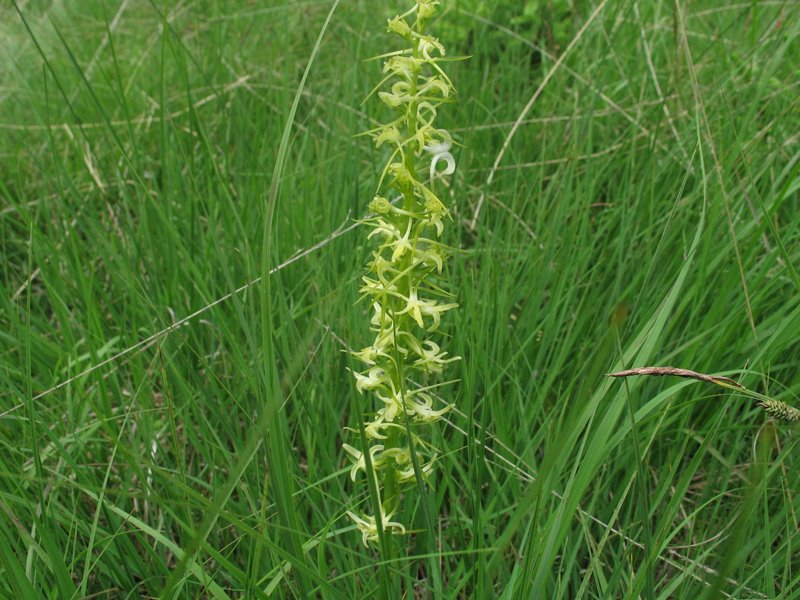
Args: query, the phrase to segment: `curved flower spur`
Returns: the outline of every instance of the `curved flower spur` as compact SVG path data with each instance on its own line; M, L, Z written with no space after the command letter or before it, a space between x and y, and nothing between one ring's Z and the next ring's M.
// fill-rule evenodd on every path
M446 53L442 43L424 32L439 3L435 0L419 0L409 11L388 21L387 30L405 41L406 48L381 56L385 76L373 92L394 115L394 119L369 132L377 148L389 147L391 152L370 207L375 216L362 222L371 228L368 239L377 241L360 291L373 310L369 326L375 337L371 345L351 354L366 366L363 371L353 373L359 395L376 399L378 407L363 427L368 447L359 449L347 444L343 446L354 464L349 475L356 482L360 471L368 472L367 460L371 466L379 496L380 517L347 512L362 534L364 545L378 541L381 534L404 534L407 528L395 520L403 491L431 474L438 452L422 435L423 426L437 422L452 406L434 407L429 380L460 357L451 357L430 336L439 328L443 314L456 307L441 275L451 249L439 241L451 214L434 189L436 180L454 173L456 165L451 149L454 142L449 132L435 125L439 106L450 101L456 90L440 65ZM397 203L390 202L387 197L400 197Z

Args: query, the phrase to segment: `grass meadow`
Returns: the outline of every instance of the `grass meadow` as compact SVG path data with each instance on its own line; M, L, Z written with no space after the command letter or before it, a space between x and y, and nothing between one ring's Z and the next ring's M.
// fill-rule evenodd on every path
M800 452L796 426L771 419L750 397L706 383L669 377L607 378L606 373L631 367L672 366L731 377L749 388L800 408L800 5L788 0L445 0L430 28L452 55L471 58L447 64L458 100L440 109L439 123L454 134L457 169L443 195L453 215L445 240L458 249L446 269L459 306L444 318L440 337L460 360L437 401L456 405L432 436L441 454L428 486L407 492L402 503L409 534L390 536L391 548L366 547L345 512L369 503L367 486L351 484L345 442L356 444L354 429L373 403L355 391L346 350L369 342L368 305L358 301L362 275L374 245L361 225L387 156L361 134L385 116L370 92L382 78L380 62L366 60L398 46L385 32L386 19L412 6L400 0L10 0L0 10L0 598L143 598L408 598L547 599L800 598Z

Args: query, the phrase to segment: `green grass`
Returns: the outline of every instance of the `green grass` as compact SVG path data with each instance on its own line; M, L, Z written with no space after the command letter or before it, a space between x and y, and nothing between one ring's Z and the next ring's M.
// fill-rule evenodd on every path
M342 429L360 421L345 348L368 342L366 307L355 300L370 245L353 220L364 215L385 157L359 134L382 117L376 102L360 103L380 78L380 65L365 59L393 48L382 24L408 3L341 2L316 46L333 1L157 0L17 0L0 8L0 394L0 598L369 598L384 595L460 598L800 598L798 448L796 427L771 422L751 398L704 383L665 378L612 380L605 373L635 366L670 365L734 377L747 387L799 407L800 377L800 10L790 1L529 2L450 0L432 26L452 55L471 55L449 69L459 101L440 111L440 121L463 144L448 195L455 211L448 242L463 249L449 265L460 307L443 326L448 350L465 358L449 371L461 381L445 391L458 408L435 437L442 454L428 495L437 529L429 530L420 494L408 494L402 509L415 534L394 539L393 559L365 546L344 512L369 501L365 487L350 484Z

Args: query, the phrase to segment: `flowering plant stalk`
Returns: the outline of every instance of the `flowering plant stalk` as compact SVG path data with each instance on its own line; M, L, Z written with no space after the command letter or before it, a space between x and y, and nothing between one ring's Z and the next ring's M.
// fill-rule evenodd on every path
M348 444L342 445L354 462L350 474L354 482L361 471L367 472L367 460L376 479L380 515L348 513L361 532L364 544L377 541L381 532L405 534L405 526L394 519L404 489L431 475L438 451L421 434L421 426L436 423L451 407L434 408L430 378L442 373L444 366L460 357L450 357L431 336L440 325L442 315L457 306L443 284L442 271L450 249L439 241L450 212L434 191L437 178L454 173L455 161L450 151L453 142L450 133L435 125L438 108L452 98L455 89L440 65L446 53L440 41L424 32L439 3L435 0L418 0L412 9L388 21L387 31L401 37L407 47L383 56L385 77L373 92L395 115L393 120L369 132L378 148L387 147L392 151L379 181L377 193L369 206L374 216L362 222L372 228L367 237L379 243L368 266L361 291L373 310L370 329L376 335L372 344L353 354L365 367L354 374L359 394L372 394L380 406L363 428L369 448L358 449Z

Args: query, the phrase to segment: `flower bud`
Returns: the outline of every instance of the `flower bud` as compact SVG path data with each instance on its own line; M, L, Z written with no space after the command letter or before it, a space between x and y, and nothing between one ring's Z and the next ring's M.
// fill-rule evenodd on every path
M398 34L403 38L408 40L411 38L412 32L411 28L403 18L398 16L388 20L387 27L387 32Z

